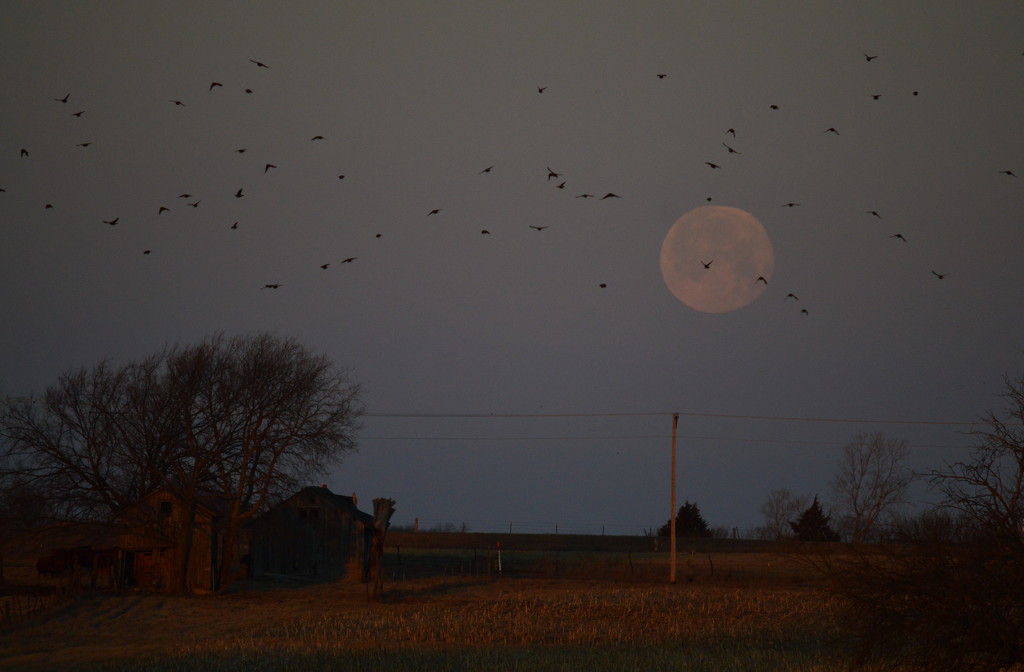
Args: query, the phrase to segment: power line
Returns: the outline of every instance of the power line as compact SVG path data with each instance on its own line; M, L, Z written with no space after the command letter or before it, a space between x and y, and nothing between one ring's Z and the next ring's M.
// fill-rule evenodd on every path
M836 418L728 414L688 412L618 412L596 413L520 413L516 414L504 413L417 413L383 412L381 413L365 413L363 417L400 418L486 419L533 418L579 418L634 417L679 416L709 418L818 423L885 424L951 426L976 426L982 421L946 421Z

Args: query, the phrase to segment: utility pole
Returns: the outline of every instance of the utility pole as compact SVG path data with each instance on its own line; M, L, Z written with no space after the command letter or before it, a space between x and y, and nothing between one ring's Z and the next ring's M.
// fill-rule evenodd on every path
M672 417L671 460L671 484L669 530L670 528L670 568L669 581L672 585L676 583L676 465L677 461L676 452L677 428L679 415L675 412Z

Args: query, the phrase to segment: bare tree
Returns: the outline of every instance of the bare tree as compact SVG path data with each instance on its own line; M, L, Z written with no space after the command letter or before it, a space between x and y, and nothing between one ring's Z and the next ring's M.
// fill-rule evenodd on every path
M810 503L810 497L806 495L797 495L786 488L780 488L771 491L758 509L763 517L763 524L758 533L762 538L776 540L782 539L792 534L790 522L797 519L802 512L807 509Z
M1009 669L1024 659L1024 491L1024 377L1005 380L1007 407L1002 414L988 412L969 458L929 473L933 485L946 496L940 508L900 526L900 544L849 549L844 555L827 558L824 564L837 593L845 599L849 620L860 655L897 666L942 672Z
M906 439L886 438L882 432L866 433L856 433L844 447L837 470L831 483L832 493L841 517L841 528L855 544L867 540L885 518L895 513L898 507L906 502L907 491L913 480L913 475L904 465L910 453Z
M0 399L0 477L14 476L28 487L51 496L56 518L109 521L159 488L171 490L183 508L185 522L176 532L178 566L172 587L184 590L192 543L193 520L201 497L218 497L225 509L219 571L221 591L228 588L239 533L245 521L265 508L268 501L325 472L356 447L355 438L362 409L359 386L324 356L314 355L293 340L262 334L229 338L217 333L194 346L172 348L142 361L118 367L109 362L65 374L39 398Z

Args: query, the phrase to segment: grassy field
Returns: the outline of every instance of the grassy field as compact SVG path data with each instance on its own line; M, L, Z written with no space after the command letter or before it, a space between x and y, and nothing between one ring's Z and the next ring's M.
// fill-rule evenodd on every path
M678 582L668 584L666 553L604 545L605 550L503 541L503 576L482 576L488 546L464 540L462 544L389 545L384 600L369 601L367 586L349 581L326 584L250 582L246 590L215 597L85 593L68 601L46 616L0 631L0 670L371 670L676 670L844 670L837 653L836 604L807 569L763 549L694 548L680 553Z

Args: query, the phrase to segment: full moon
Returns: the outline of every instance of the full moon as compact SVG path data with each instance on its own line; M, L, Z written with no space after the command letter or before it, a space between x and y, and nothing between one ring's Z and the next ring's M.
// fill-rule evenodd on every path
M749 213L736 208L721 206L705 206L690 211L676 221L664 239L660 255L661 273L668 288L682 303L696 310L711 313L725 313L745 307L757 299L767 286L774 268L774 258L772 244L763 225Z

